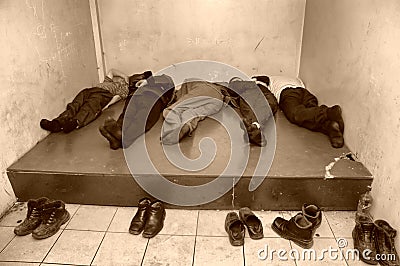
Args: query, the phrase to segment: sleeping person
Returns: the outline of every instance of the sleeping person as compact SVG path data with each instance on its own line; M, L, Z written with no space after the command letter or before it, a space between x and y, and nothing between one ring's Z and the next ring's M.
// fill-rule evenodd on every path
M52 120L42 119L40 123L41 128L53 132L58 132L63 131L64 133L68 133L74 130L85 126L94 120L100 115L102 111L118 101L127 97L129 92L129 77L125 74L115 69L111 69L107 74L104 81L91 88L87 88L80 91L72 101L66 106L66 110L63 112L56 118ZM132 75L135 76L139 76L145 78L145 73Z
M343 147L344 143L343 135L344 131L344 122L342 116L342 111L340 105L335 105L331 107L327 107L326 105L318 105L318 100L311 92L306 89L304 83L298 78L294 78L283 76L253 76L257 84L260 84L269 88L279 101L279 106L287 118L290 122L313 131L321 132L329 137L332 147L337 148Z

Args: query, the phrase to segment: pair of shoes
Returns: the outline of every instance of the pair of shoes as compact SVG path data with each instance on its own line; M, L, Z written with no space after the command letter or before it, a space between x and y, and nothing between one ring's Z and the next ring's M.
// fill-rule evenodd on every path
M110 146L111 149L115 150L121 148L122 148L122 129L118 127L117 123L114 119L109 117L105 120L104 125L99 127L99 130L102 136L106 138L109 142Z
M232 246L242 246L244 243L245 231L245 227L247 227L249 234L250 238L255 240L263 238L263 229L262 224L258 217L247 207L239 209L239 215L235 212L229 212L226 217L225 222L225 230L228 234L230 242Z
M32 233L32 237L36 239L42 239L47 238L57 233L61 226L69 220L70 216L69 212L65 208L65 203L59 200L50 200L45 197L34 200L29 200L27 204L28 209L26 217L22 223L14 228L14 233L19 236L27 235Z
M62 131L62 127L59 121L54 119L54 120L41 119L40 123L40 127L45 130L49 131L53 133L61 132Z
M138 209L136 213L131 222L129 229L129 233L136 235L140 234L143 230L142 236L146 238L151 238L158 234L162 230L164 223L166 212L162 202L157 200L158 201L151 202L149 198L144 198L138 201Z
M302 207L302 212L295 215L289 221L282 218L278 217L273 221L272 226L273 231L282 237L286 239L291 240L298 245L303 248L307 249L313 247L313 237L317 228L320 226L322 219L322 214L320 209L317 205L312 205L304 204Z
M374 223L371 218L364 216L357 221L352 233L354 248L359 251L360 260L368 264L375 265L379 262L381 265L390 266L400 265L400 263L395 246L394 241L397 232L384 220L376 220ZM368 253L364 252L368 251Z

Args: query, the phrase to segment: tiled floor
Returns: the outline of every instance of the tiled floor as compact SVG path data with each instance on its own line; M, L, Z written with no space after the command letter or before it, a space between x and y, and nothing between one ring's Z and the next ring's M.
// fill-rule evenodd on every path
M312 261L306 258L295 260L290 258L302 254L303 250L292 242L278 237L270 228L271 224L275 217L280 216L288 219L297 212L255 212L260 218L264 226L264 238L260 240L253 240L246 236L244 247L232 247L224 230L224 220L228 211L196 210L182 210L168 209L164 227L160 234L149 240L139 235L132 235L128 233L129 222L137 210L135 208L80 205L66 204L72 218L56 235L44 240L35 240L30 235L21 237L14 235L13 228L26 216L26 208L22 203L0 221L0 265L172 265L276 265L363 265L361 261L340 259L345 251L352 248L351 232L354 226L354 212L324 212L322 226L317 230L314 240L314 248L319 258L323 249L338 249L338 239L341 245L347 241L348 246L331 257L325 252L325 258Z

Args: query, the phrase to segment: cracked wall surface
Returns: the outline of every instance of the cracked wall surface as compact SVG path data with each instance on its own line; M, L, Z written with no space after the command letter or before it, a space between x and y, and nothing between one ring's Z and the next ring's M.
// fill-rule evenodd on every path
M2 88L0 92L0 144L1 148L0 157L1 166L0 187L0 216L16 199L6 173L6 169L40 140L48 134L39 127L40 118L52 118L60 113L65 107L66 103L70 102L77 92L84 87L90 86L98 82L91 21L89 5L88 1L72 0L55 1L45 0L28 0L24 1L4 0L0 2L0 71L0 83Z

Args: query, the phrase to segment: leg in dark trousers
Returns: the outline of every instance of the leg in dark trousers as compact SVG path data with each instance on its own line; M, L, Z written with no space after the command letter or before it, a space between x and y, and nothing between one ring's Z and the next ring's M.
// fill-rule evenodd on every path
M279 106L289 121L299 126L304 127L310 130L322 132L324 122L328 119L327 114L327 106L324 105L318 106L318 102L317 98L304 88L285 88L281 93Z
M51 121L44 119L41 120L40 125L43 129L48 130L52 132L56 132L63 131L66 133L68 133L76 128L85 126L94 120L99 116L101 112L103 107L112 99L113 95L106 90L99 88L93 87L95 88L88 88L84 89L78 93L71 103L68 104L65 111L56 118Z
M318 106L318 99L306 89L302 88L286 88L281 93L279 106L289 121L299 126L309 129L309 130L321 132L329 136L332 147L339 148L344 145L342 128L341 123L333 119L331 114L336 111L336 107L329 108L325 105Z
M60 121L67 120L77 120L79 127L85 126L94 120L99 116L101 112L103 107L107 105L113 97L111 93L106 90L99 88L93 87L95 88L88 88L81 91L78 94L73 100L72 102L68 104L66 110L56 119Z

